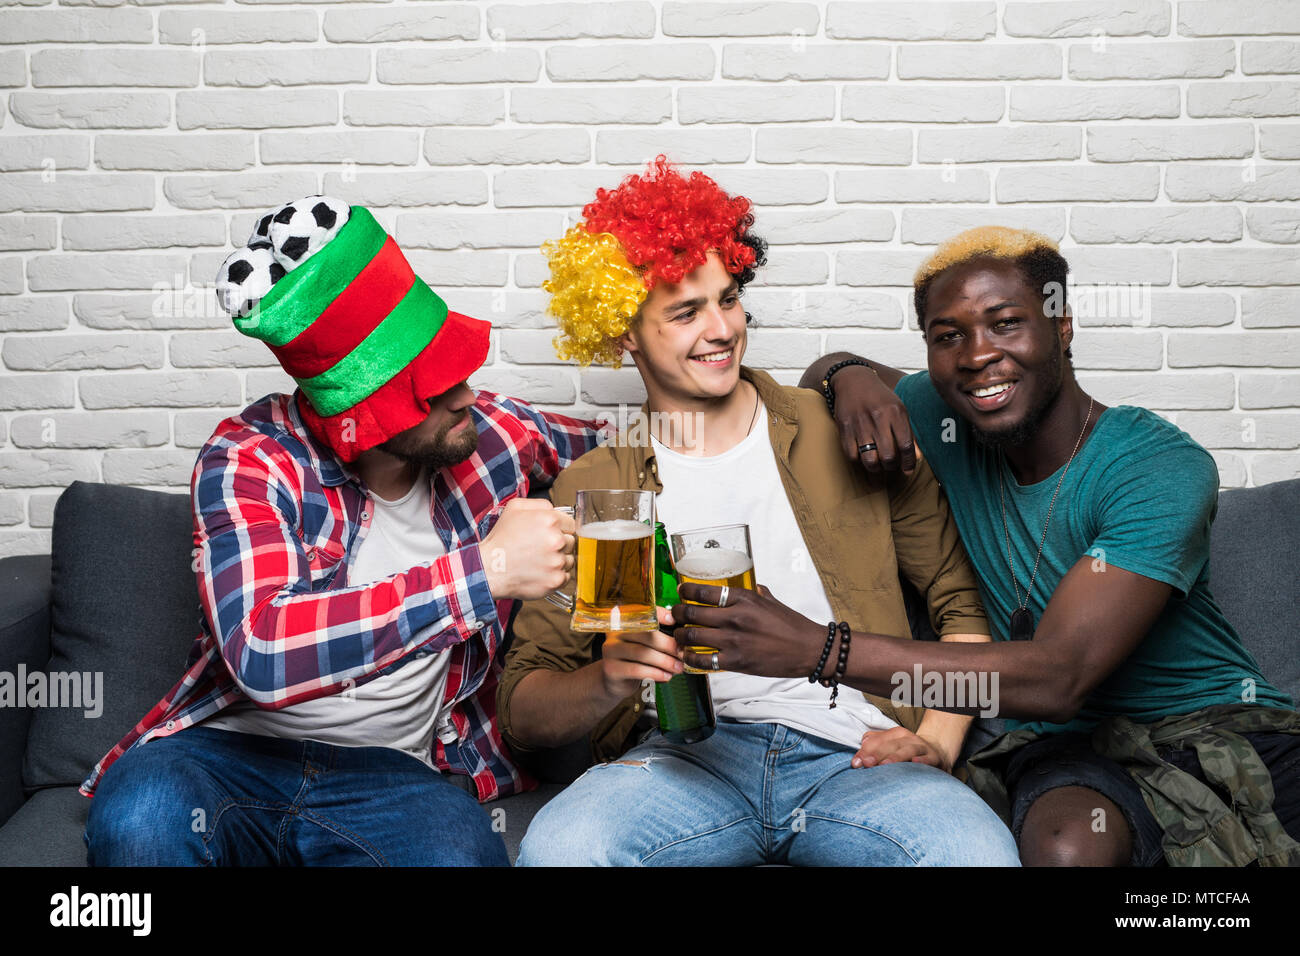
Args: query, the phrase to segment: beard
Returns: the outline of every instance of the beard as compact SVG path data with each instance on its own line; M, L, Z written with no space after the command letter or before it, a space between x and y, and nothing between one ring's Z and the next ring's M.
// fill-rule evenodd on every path
M1040 400L1031 406L1021 420L998 430L984 430L971 426L974 439L981 445L994 450L1023 446L1034 437L1042 423L1054 407L1062 391L1062 363L1059 349L1053 349L1051 360L1043 371L1043 380L1053 382L1052 387Z
M414 466L426 468L432 476L443 469L462 463L474 453L477 447L478 434L472 424L457 435L448 435L449 431L470 415L467 410L460 416L447 422L430 438L420 439L403 432L376 447Z

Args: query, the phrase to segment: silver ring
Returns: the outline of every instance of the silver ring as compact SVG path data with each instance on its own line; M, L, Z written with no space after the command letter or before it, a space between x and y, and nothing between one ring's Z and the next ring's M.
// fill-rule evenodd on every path
M720 668L718 652L714 651L711 656L711 669L717 672Z
M864 454L870 451L876 450L877 446L873 441L859 445L858 448L859 454Z
M723 585L721 589L718 606L723 607L727 606L727 602L729 597L729 585Z

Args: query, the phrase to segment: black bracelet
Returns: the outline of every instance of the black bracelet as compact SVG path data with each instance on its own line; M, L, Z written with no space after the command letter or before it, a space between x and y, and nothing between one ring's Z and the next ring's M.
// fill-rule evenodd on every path
M813 683L821 680L821 675L826 663L827 663L836 633L836 625L833 621L828 624L828 631L826 643L816 666L808 678L809 683Z
M833 416L835 403L834 394L831 389L831 380L838 371L850 365L860 365L874 371L867 361L855 358L842 361L835 364L828 370L822 382L822 389L829 411Z
M847 622L841 621L838 625L840 636L840 643L836 668L834 673L830 678L821 681L822 685L832 689L829 705L830 710L835 708L838 695L838 686L845 676L850 647L851 632Z

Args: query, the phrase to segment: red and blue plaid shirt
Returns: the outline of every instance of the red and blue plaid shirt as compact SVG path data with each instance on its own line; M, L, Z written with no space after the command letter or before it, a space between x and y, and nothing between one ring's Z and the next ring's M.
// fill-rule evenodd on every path
M432 738L434 763L443 771L470 774L483 801L531 788L534 782L512 762L497 727L495 697L511 600L493 600L478 549L506 501L550 484L559 471L598 443L597 424L536 410L525 403L482 391L472 412L479 437L477 450L468 460L433 476L432 518L447 552L433 561L374 583L349 586L346 574L371 523L367 488L303 424L293 394L267 396L219 425L199 454L191 485L195 517L195 564L203 620L183 677L95 767L80 788L89 797L114 761L130 748L196 724L245 698L259 708L277 709L360 685L414 651L451 653L445 699L459 740L448 744Z

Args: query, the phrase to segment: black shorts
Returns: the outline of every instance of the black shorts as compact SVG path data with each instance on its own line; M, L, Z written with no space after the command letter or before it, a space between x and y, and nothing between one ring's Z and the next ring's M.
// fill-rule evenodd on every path
M1012 830L1018 842L1029 807L1048 791L1064 786L1081 786L1096 791L1115 803L1123 813L1134 838L1130 866L1148 867L1163 865L1162 829L1146 805L1138 785L1119 764L1093 751L1088 734L1054 734L1034 741L1013 752L1008 760L1005 779L1012 810ZM1271 775L1275 792L1274 811L1288 834L1300 842L1300 735L1269 732L1243 734L1260 756ZM1163 760L1205 782L1199 760L1194 749L1160 749L1159 754ZM1229 796L1215 788L1216 794L1231 806Z

